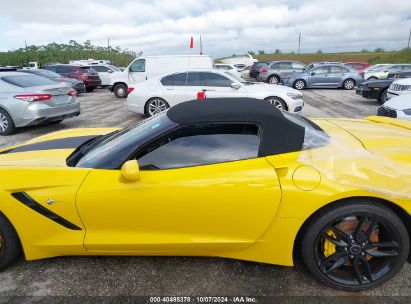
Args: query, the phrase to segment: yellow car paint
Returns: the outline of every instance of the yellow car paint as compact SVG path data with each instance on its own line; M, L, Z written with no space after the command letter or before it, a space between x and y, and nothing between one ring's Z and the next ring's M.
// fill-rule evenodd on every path
M319 155L332 157L333 147L325 146L312 150L211 165L156 171L140 171L140 180L132 182L124 178L120 170L73 168L66 166L66 159L73 150L69 149L34 151L0 155L0 210L12 223L19 235L27 260L64 255L181 255L216 256L263 262L282 265L293 265L293 251L296 237L304 223L317 211L329 203L348 198L362 196L380 198L395 204L411 215L411 198L405 195L400 197L377 192L348 183L340 183L315 167L298 172L299 168L311 165L306 160ZM319 119L313 120L332 137L337 137L347 149L357 150L366 149L372 153L388 158L393 162L404 161L411 163L411 154L397 152L411 149L410 137L411 123L372 117L364 120L335 120ZM24 191L44 207L77 225L82 230L70 230L33 211L13 198L10 193ZM75 129L58 132L29 141L33 143L47 140L92 134L106 134L114 129ZM383 177L369 167L370 186L380 185ZM393 189L398 180L385 178L384 183ZM383 131L390 135L383 141L375 140ZM327 166L327 161L320 159L317 164ZM334 170L351 170L337 166ZM393 151L386 150L387 146L395 147ZM358 173L353 169L351 173L354 178ZM50 205L46 201L50 199L56 202Z

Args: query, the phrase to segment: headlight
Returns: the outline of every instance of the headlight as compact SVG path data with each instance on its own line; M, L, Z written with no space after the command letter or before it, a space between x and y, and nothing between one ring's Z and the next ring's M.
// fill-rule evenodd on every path
M408 115L411 115L411 109L410 109L403 110L404 113Z
M298 99L302 99L302 94L294 93L287 93L287 97L288 96L293 99L295 100Z

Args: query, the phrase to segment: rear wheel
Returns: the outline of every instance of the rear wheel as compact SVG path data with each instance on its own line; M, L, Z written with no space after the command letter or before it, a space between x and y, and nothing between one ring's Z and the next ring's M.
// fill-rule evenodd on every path
M280 78L278 76L274 75L272 76L270 76L267 80L268 83L273 84L279 84L280 80Z
M391 279L401 268L407 259L409 251L409 235L401 219L390 209L373 201L359 200L327 208L314 217L304 234L301 249L302 257L305 265L318 281L335 288L351 291L359 291L375 287Z
M151 98L146 104L145 108L145 112L148 116L152 116L162 112L171 107L169 105L164 99L160 98Z
M370 80L378 80L378 78L373 76L371 78L370 76L367 80L367 81Z
M300 79L296 80L293 84L293 88L298 90L302 90L303 89L306 87L306 82L304 80Z
M0 214L0 270L4 269L12 263L21 253L21 247L19 239L15 230L11 224L6 217L2 214Z
M0 109L0 135L8 135L13 134L16 130L13 120L6 110Z
M116 84L113 89L115 96L119 98L126 98L128 94L128 89L127 85L123 84Z
M347 79L343 82L342 86L345 90L349 90L353 89L355 85L355 81L352 79Z
M280 109L285 110L289 109L288 108L286 104L281 98L273 96L274 97L269 97L265 99L267 101L277 108Z

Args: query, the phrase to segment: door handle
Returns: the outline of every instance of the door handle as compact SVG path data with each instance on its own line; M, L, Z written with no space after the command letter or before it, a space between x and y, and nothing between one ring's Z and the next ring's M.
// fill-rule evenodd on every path
M202 89L201 91L205 92L210 91L217 91L214 89Z

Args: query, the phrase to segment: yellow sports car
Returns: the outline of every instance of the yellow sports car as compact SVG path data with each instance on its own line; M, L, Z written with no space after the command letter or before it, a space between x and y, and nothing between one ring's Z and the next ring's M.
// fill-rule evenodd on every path
M411 122L373 116L363 120L349 119L308 119L281 111L266 102L252 99L209 99L182 103L133 127L125 129L76 129L61 131L37 138L21 145L0 150L0 269L9 266L21 252L29 260L65 255L170 255L215 256L290 266L300 260L319 281L335 288L355 291L373 287L392 278L407 260L410 249L409 228L411 208Z

